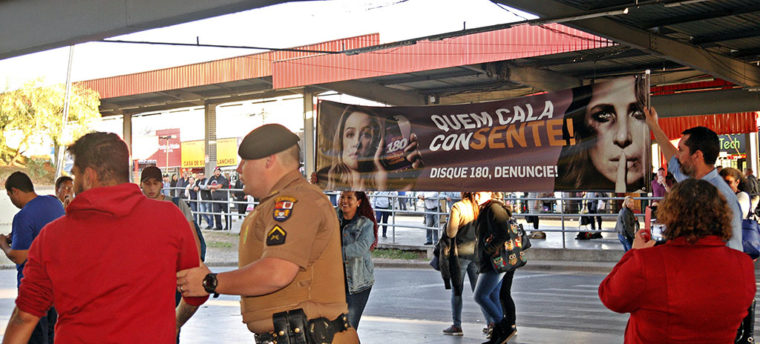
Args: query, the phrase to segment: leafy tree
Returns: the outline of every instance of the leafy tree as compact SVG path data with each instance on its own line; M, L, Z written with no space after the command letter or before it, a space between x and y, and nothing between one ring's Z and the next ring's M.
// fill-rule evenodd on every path
M56 153L60 144L69 144L89 131L94 121L101 117L98 110L100 103L98 93L74 83L70 92L68 122L64 133L63 128L63 109L65 93L65 84L47 85L42 85L42 79L27 82L22 88L0 94L0 162L8 165L15 164L21 164L21 155L28 149L33 138L49 138L55 146ZM17 150L7 146L7 134L14 131L20 133L21 140Z

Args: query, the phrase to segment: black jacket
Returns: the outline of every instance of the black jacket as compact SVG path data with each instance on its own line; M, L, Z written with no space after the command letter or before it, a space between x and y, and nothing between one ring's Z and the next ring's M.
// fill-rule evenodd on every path
M434 254L438 257L438 262L441 275L444 281L445 289L449 289L454 288L454 293L458 296L462 294L463 286L463 282L462 277L459 272L460 270L460 265L457 252L457 242L443 233L441 238L437 244Z
M511 211L502 203L495 200L491 200L483 205L477 220L476 232L477 234L476 259L480 272L494 271L489 259L509 238L509 227L508 222L511 217Z

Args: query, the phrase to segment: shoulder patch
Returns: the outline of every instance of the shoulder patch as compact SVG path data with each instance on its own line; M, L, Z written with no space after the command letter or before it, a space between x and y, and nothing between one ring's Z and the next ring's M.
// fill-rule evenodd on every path
M297 199L293 197L276 197L275 200L275 206L273 212L273 217L275 221L283 222L287 220L291 216L293 211L294 205L297 201Z
M267 234L266 241L266 246L272 246L284 244L286 239L287 234L285 230L281 227L279 225L275 225Z

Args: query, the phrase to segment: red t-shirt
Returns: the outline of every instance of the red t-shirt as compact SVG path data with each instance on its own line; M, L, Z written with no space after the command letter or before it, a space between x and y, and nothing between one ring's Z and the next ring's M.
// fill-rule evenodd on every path
M31 245L16 304L19 309L37 316L42 316L52 304L57 309L56 342L111 343L175 343L175 309L176 271L199 266L199 257L189 224L177 207L170 203L146 199L135 184L125 183L116 186L91 189L78 195L67 209L67 215L47 225ZM184 299L190 304L200 306L208 297Z

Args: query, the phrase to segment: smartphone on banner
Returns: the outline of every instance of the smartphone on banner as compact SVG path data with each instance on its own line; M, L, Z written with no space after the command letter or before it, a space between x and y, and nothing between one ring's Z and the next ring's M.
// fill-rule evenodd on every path
M406 159L406 155L405 148L410 144L411 127L411 123L406 117L399 115L395 115L386 117L384 124L384 134L381 160L381 163L386 170L393 171L403 170L411 167L412 163Z

